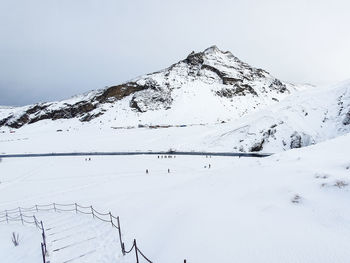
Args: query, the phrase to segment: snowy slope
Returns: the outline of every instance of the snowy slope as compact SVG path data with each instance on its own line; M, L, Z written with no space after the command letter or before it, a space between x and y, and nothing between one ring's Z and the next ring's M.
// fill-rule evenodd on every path
M0 109L0 126L8 126L14 128L19 128L26 124L30 124L43 120L76 119L82 122L88 122L94 119L98 121L109 120L116 126L134 126L140 124L156 125L165 124L205 124L236 119L248 113L256 111L281 100L297 90L296 86L282 82L263 70L252 67L238 59L229 52L224 52L213 46L202 52L192 53L185 59L163 70L136 78L126 83L85 94L60 102L43 103L10 109Z
M350 213L349 206L350 160L350 147L343 147L350 144L350 134L312 146L288 151L264 159L226 157L212 158L186 156L168 159L159 159L155 156L94 157L89 163L82 157L61 157L4 159L0 164L0 210L9 209L19 206L29 207L36 203L79 203L93 206L102 211L110 211L122 219L124 238L129 244L135 238L145 254L154 262L179 263L185 258L190 262L293 263L326 263L331 262L348 263L350 255ZM54 231L58 230L57 237L65 237L64 228L81 225L67 232L70 237L51 246L58 248L77 243L77 249L63 249L57 254L53 253L51 263L56 263L71 259L78 263L113 262L117 259L127 263L135 262L135 257L119 258L120 251L116 233L104 234L105 229L96 225L92 218L85 219L73 212L72 214L48 214L43 218ZM11 259L17 255L25 255L35 263L39 258L38 243L40 238L33 233L33 239L28 239L29 230L14 224L0 226L0 254L3 259ZM9 240L11 230L18 232L23 237L21 250L16 253ZM95 245L94 240L82 243L87 238L97 236L105 246ZM74 259L79 255L92 249L97 251L81 258ZM146 174L144 169L149 169L150 173ZM82 234L74 234L82 230ZM56 239L54 235L50 242Z
M345 134L350 132L350 81L346 81L334 86L323 88L316 88L309 90L299 92L287 98L278 104L270 107L255 114L231 123L229 128L222 132L222 130L218 131L216 135L211 134L212 139L212 144L228 144L235 145L234 149L242 151L253 151L276 152L293 148L298 148L310 145Z

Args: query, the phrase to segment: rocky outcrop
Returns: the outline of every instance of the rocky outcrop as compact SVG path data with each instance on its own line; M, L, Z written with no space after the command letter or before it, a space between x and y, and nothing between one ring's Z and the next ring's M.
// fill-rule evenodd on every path
M220 96L221 97L231 98L235 96L245 96L249 94L253 95L254 96L258 96L257 92L250 86L248 84L245 84L241 85L234 85L233 87L229 88L222 89L218 91L216 91L216 95Z
M259 152L263 150L263 146L265 141L265 139L261 139L260 141L254 143L250 149L250 152Z
M349 125L350 123L350 108L349 110L346 114L344 118L342 123L345 125Z
M124 84L107 88L101 95L97 96L94 100L99 102L100 103L113 102L113 101L122 99L134 93L148 88L152 88L152 85L140 85L134 82L130 82Z
M314 144L314 141L310 135L303 133L294 132L290 137L291 138L290 145L290 149L297 148L299 148L307 146Z

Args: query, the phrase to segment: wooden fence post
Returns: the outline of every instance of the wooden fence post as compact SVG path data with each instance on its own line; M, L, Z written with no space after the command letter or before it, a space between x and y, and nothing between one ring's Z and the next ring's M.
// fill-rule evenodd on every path
M111 212L109 212L110 220L112 226L113 228L113 220Z
M75 203L75 210L77 214L78 212L77 203Z
M24 225L24 221L23 218L22 213L20 213L20 217L21 219L22 225Z
M125 251L124 246L122 240L121 234L121 230L119 217L118 215L117 220L118 229L119 239L123 255L125 255Z
M55 203L53 203L54 210L56 213L56 207Z
M41 226L42 230L42 232L43 243L45 250L45 255L47 253L46 240L45 232L44 227L42 221L40 221Z
M34 222L36 227L38 228L37 220L36 219L35 215L33 215Z
M9 223L8 219L8 215L7 210L5 210L6 214L6 219L7 223Z
M46 263L46 258L44 250L44 246L42 242L41 245L41 249L42 253L43 263Z
M38 207L39 206L35 205L36 209L36 212L38 212Z
M22 224L23 225L24 225L22 213L21 214L21 209L22 208L18 207L19 212Z
M90 208L91 206L91 211L93 218L95 218L94 211L93 207L91 205Z
M136 241L136 239L134 239L134 246L136 258L136 263L139 263L138 255L138 251Z

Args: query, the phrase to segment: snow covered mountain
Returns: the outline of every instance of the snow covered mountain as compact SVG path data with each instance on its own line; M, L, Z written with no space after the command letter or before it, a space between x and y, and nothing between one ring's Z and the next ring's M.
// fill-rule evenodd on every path
M229 52L224 52L213 46L202 52L192 53L185 59L161 71L139 77L123 84L77 96L60 102L42 103L21 107L0 107L0 116L1 148L4 153L71 151L105 151L166 150L171 149L184 150L262 152L273 153L306 146L330 139L350 132L350 81L326 88L298 86L282 82L263 70L254 68L241 61Z
M139 77L123 84L92 92L59 102L40 103L23 107L16 108L0 109L0 126L7 126L13 128L17 128L43 120L72 119L77 119L83 122L88 122L94 119L112 121L114 126L131 126L141 124L155 125L164 124L170 125L179 124L201 124L221 122L236 119L242 116L280 101L298 89L296 86L282 82L263 70L252 67L241 61L230 53L219 50L215 45L201 52L189 54L187 58L173 65L166 69ZM106 116L101 119L102 115Z

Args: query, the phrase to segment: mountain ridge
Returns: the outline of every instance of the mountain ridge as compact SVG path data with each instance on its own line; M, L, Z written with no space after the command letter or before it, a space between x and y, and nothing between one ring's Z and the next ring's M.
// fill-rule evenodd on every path
M186 92L193 97L198 93L208 93L209 100L215 97L214 104L220 104L219 100L227 104L246 104L244 108L236 107L237 114L232 118L236 118L252 111L256 108L261 108L277 102L296 90L296 86L281 81L271 75L267 71L255 68L240 60L228 51L222 51L214 45L201 52L192 52L185 58L167 68L132 79L124 83L79 95L63 101L42 103L3 110L0 114L0 126L7 126L13 128L19 128L26 124L31 124L43 120L49 119L53 120L78 118L82 122L88 122L103 115L112 108L113 104L126 100L128 105L123 105L123 111L133 111L136 115L152 111L162 111L171 109L177 105ZM217 119L227 119L228 113L223 116L218 113ZM190 122L196 122L196 117L194 113ZM211 93L202 90L206 88L210 89ZM224 112L218 105L219 112ZM196 111L189 107L188 111ZM115 119L119 117L116 112ZM213 123L213 118L208 121ZM227 105L226 108L234 108ZM150 122L156 122L155 118ZM179 92L179 88L184 90ZM202 123L206 118L202 118Z

